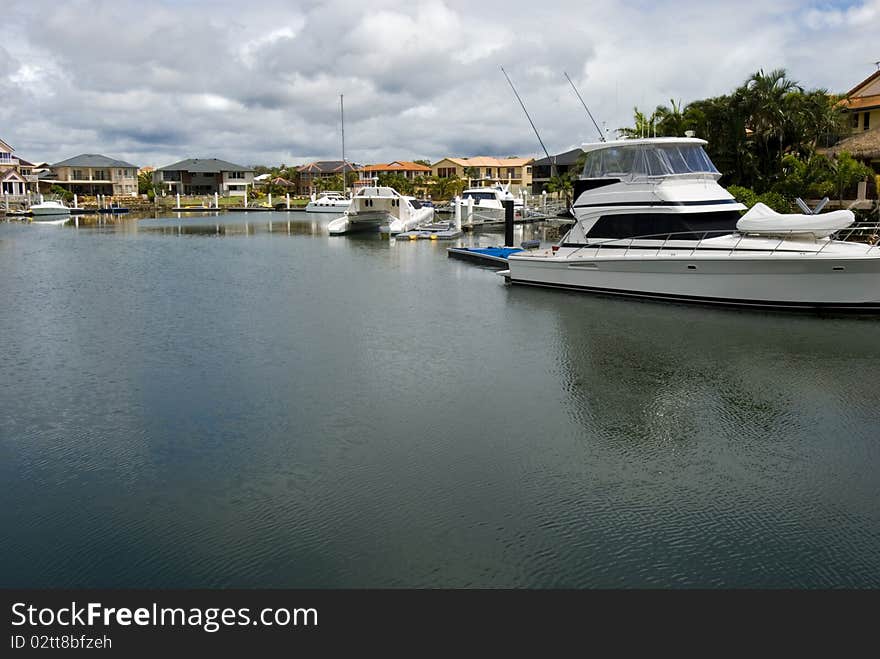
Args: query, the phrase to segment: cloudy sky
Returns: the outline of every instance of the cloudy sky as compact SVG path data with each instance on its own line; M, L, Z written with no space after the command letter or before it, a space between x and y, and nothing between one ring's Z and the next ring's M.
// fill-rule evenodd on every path
M805 86L844 92L875 70L880 56L880 0L810 2L793 0L717 2L670 0L578 1L492 0L370 0L366 2L271 0L249 3L238 0L3 0L4 39L0 46L0 136L28 160L53 162L81 153L101 153L142 165L161 166L186 157L219 157L245 165L291 163L340 158L339 94L344 94L346 157L361 163L458 155L539 155L540 147L499 67L507 69L551 153L597 138L596 133L562 74L569 72L596 118L610 130L631 123L633 105L648 110L671 99L689 101L730 91L757 70L783 67Z

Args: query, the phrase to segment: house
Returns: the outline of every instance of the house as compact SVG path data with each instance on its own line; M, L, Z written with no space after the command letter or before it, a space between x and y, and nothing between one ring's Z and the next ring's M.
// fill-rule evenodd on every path
M40 176L39 183L41 191L47 191L55 184L75 194L85 195L134 196L138 192L137 166L124 161L97 154L82 154L51 165L49 176Z
M581 148L576 148L566 152L539 159L534 161L532 165L533 178L532 179L531 192L534 194L540 194L545 188L552 176L553 165L555 165L557 176L562 176L568 174L573 168L576 169L579 159L583 156L584 152Z
M432 171L431 167L419 163L408 161L394 161L390 163L367 165L362 168L361 173L362 180L368 180L381 175L398 175L409 180L413 180L419 177L427 177L431 175Z
M5 197L6 201L18 200L26 195L29 189L28 185L32 176L33 165L26 161L13 155L15 149L0 139L0 193Z
M153 173L153 182L171 194L194 195L212 195L216 193L225 196L244 196L248 188L254 184L254 169L215 158L197 158L184 160L156 169Z
M850 115L850 126L853 133L868 131L874 128L880 127L880 68L848 92L843 102L844 112Z
M345 162L341 161L316 161L297 167L297 192L300 194L309 194L313 192L317 189L317 181L320 179L331 179L337 176L342 176L344 171L346 173L353 172L360 172L362 167L355 163Z
M431 168L432 175L438 178L456 177L469 181L471 186L480 187L489 186L499 181L503 183L510 182L510 188L513 193L521 189L528 189L532 181L532 168L533 158L505 158L481 157L457 158L448 157L434 163Z

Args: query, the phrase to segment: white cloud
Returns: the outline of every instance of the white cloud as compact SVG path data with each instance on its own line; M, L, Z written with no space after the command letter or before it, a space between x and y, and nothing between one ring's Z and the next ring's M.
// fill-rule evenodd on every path
M1 136L31 160L58 160L82 152L102 152L142 164L157 164L186 157L214 156L248 164L339 157L339 94L346 95L346 155L361 162L452 155L536 155L540 147L498 66L506 67L549 148L558 150L595 138L594 130L561 72L569 72L597 119L611 129L630 123L633 105L648 110L671 99L688 101L729 92L756 70L783 67L805 86L844 91L874 70L880 0L835 3L792 0L698 3L667 0L527 2L523 0L374 0L355 9L345 0L307 1L263 0L257 9L246 9L239 1L105 0L6 0L3 13L16 48L0 47Z

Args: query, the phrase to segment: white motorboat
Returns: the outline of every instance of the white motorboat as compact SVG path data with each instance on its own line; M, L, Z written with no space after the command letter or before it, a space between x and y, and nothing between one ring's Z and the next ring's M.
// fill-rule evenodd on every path
M459 204L461 211L461 216L465 223L477 225L482 224L492 224L503 223L505 219L504 201L511 199L514 203L514 212L521 215L523 206L523 198L514 196L509 190L509 186L496 182L493 186L470 188L464 190L459 198L453 201L452 211L455 212L454 204Z
M310 201L305 208L306 212L334 213L338 215L344 211L349 207L351 200L343 194L339 192L331 191L333 192L324 192L317 196L313 195Z
M510 283L569 289L608 294L720 304L787 308L880 311L880 246L842 240L840 232L854 226L854 214L847 210L815 215L781 215L760 204L748 211L717 183L720 175L702 148L707 142L692 138L652 138L583 145L587 155L582 177L575 183L574 224L559 243L548 249L524 250L508 257L509 269L501 273Z
M34 217L56 215L70 215L70 208L66 206L62 202L51 200L47 200L30 206L30 210Z
M395 234L411 230L420 225L431 221L434 211L433 207L424 206L414 197L401 195L391 187L377 185L362 188L352 198L349 207L342 216L331 221L327 226L331 236L365 230L382 230Z

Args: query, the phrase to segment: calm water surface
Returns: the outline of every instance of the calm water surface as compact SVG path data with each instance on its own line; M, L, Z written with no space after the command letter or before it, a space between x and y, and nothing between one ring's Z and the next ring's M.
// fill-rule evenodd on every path
M446 258L445 243L391 241L378 236L328 237L325 218L276 213L187 219L135 220L77 228L0 224L0 383L0 587L880 587L880 392L880 320L766 314L611 299L506 286L492 271Z

